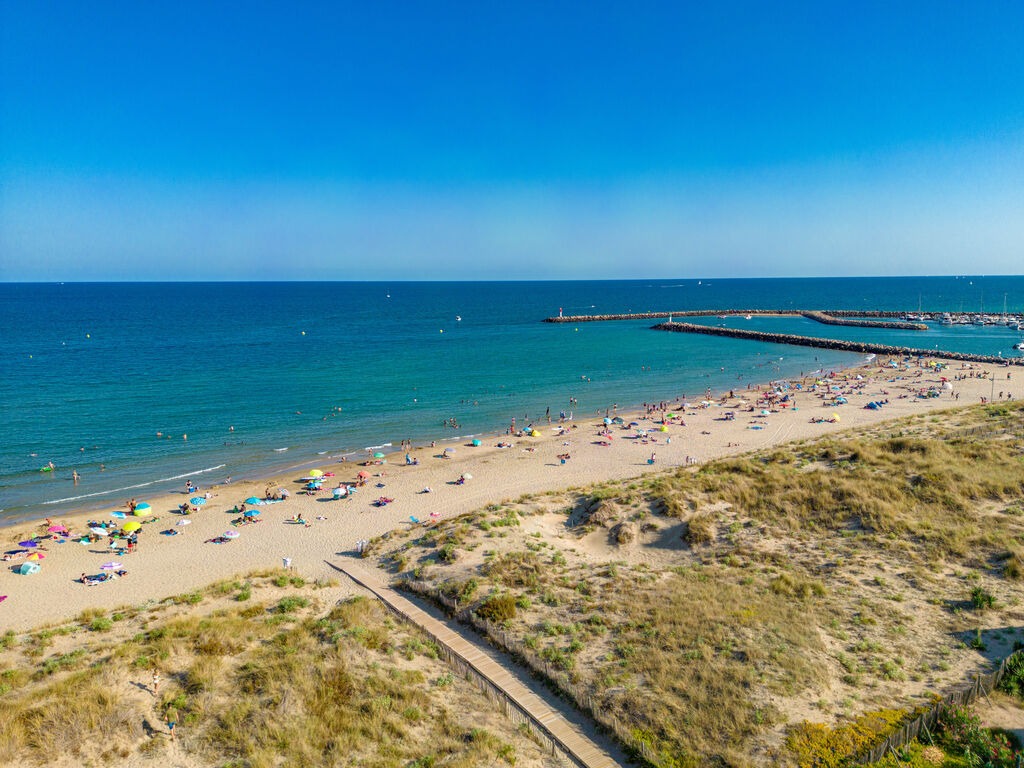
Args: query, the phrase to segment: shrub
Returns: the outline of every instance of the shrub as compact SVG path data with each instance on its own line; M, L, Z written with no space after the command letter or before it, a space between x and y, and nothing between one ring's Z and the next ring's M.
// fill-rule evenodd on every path
M92 631L100 632L109 630L113 626L113 622L110 618L104 617L98 617L93 620L88 628Z
M993 608L995 604L994 596L980 587L975 587L971 592L970 598L973 605L977 610L982 611L988 608Z
M502 594L500 595L494 595L486 599L476 610L477 614L486 619L492 622L500 622L512 619L516 614L516 601L514 596L510 594Z
M704 513L695 515L688 521L684 537L691 545L704 544L708 544L714 539L715 531L715 525L709 514Z
M1018 697L1024 700L1024 653L1018 653L1010 659L1006 667L1004 675L999 684L999 689L1007 693Z
M288 613L309 605L309 600L305 598L293 596L288 596L280 600L276 608L278 613Z

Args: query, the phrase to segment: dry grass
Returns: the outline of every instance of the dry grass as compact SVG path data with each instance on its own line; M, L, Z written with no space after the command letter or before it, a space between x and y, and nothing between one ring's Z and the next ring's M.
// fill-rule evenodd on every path
M933 694L986 669L987 661L966 643L984 624L990 653L1020 640L1024 523L1024 405L963 409L724 460L651 478L579 490L545 500L524 499L442 523L414 540L401 532L375 544L383 561L401 576L433 585L475 610L498 594L516 596L517 611L499 620L497 630L537 658L551 679L592 704L605 722L616 721L634 740L647 744L660 766L784 764L795 758L784 746L786 731L803 719L845 723L859 714L919 706ZM973 609L969 596L979 586L996 597L996 610ZM438 556L444 546L455 550L450 558Z
M980 507L1020 500L1024 493L1024 402L974 410L961 418L984 424L999 435L949 434L946 428L928 425L909 434L881 437L867 433L852 437L829 438L807 444L787 446L767 453L713 461L696 471L684 470L656 481L651 494L671 516L685 516L692 504L727 503L753 518L796 531L829 531L842 528L873 533L881 545L891 541L915 548L924 558L964 557L973 551L1004 552L1020 522L1017 514L997 514L981 520ZM1019 568L1019 553L1012 567Z
M353 597L325 612L316 606L318 591L312 586L277 588L280 573L253 580L218 584L202 595L215 609L204 611L188 600L175 615L155 619L143 611L100 641L79 625L64 638L64 665L30 654L31 643L13 643L0 658L0 677L8 686L0 696L0 755L8 760L49 765L64 760L122 763L130 755L158 756L165 748L161 715L171 703L179 713L180 746L195 764L228 764L239 767L364 765L378 767L441 764L460 767L515 762L517 755L538 765L543 759L537 747L516 731L471 684L453 677L431 643L409 628L394 624L377 602ZM165 681L158 701L146 690L153 667L161 670ZM238 603L232 596L246 589L257 592L252 601Z

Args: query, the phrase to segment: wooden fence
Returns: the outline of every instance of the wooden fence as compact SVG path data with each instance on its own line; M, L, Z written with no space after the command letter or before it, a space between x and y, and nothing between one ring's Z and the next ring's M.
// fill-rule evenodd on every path
M428 598L446 608L454 618L473 627L503 650L518 658L533 671L543 676L553 689L613 734L619 742L650 766L659 766L663 763L646 742L636 738L631 729L611 713L604 711L586 687L573 683L567 674L544 659L535 651L513 637L495 624L478 616L467 608L460 608L457 600L442 593L439 589L418 582L403 580L396 585Z
M969 686L954 692L939 700L926 711L891 734L882 742L868 750L857 758L853 763L861 765L867 765L878 761L891 751L893 752L924 735L930 740L938 718L942 711L950 707L966 705L989 693L997 687L1003 676L1009 663L1016 657L1024 657L1024 650L1019 650L1004 659L995 671L987 675L977 676Z
M529 667L546 678L557 691L611 732L627 748L633 750L651 766L660 766L661 762L657 754L644 742L636 738L630 729L611 713L605 712L585 687L574 684L565 673L553 666L534 651L496 625L478 616L467 608L460 608L457 600L442 593L439 589L417 582L404 580L398 586L426 597L448 609L453 617L474 627L504 650L520 658ZM995 671L987 675L976 677L970 685L941 699L920 716L908 722L881 742L852 761L855 765L867 765L878 761L887 754L915 740L927 730L933 730L939 715L946 707L968 704L989 693L999 684L1011 659L1024 654L1023 649L1006 657Z

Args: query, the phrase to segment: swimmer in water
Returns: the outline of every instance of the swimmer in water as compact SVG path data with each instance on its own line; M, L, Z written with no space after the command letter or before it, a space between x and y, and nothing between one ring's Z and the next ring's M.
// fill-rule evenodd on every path
M77 474L77 470L73 470L73 481L76 486L79 482L80 476L78 472Z

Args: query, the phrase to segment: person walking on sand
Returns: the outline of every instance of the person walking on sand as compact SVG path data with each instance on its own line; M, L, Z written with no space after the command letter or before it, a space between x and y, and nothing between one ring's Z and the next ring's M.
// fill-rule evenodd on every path
M158 696L159 685L161 677L158 670L154 669L152 673L152 684L154 698Z
M167 706L167 709L165 715L165 720L169 729L171 742L175 740L175 729L177 721L177 712L173 704Z

